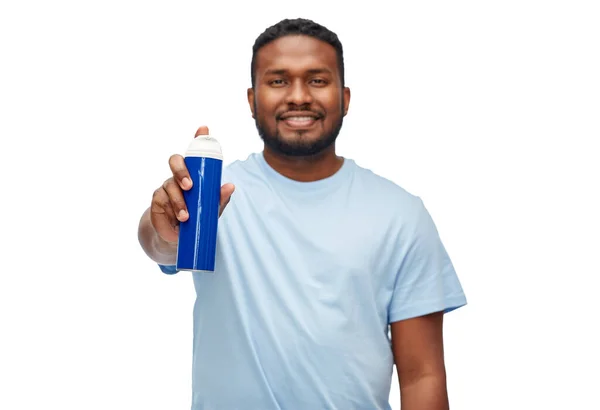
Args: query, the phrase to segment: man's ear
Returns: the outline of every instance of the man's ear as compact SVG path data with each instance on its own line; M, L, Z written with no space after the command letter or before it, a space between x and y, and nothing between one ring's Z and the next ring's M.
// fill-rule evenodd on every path
M343 115L345 116L348 112L349 108L351 95L350 88L348 87L344 87L343 94L343 101L344 111Z
M255 97L253 88L248 88L247 93L248 103L252 114L252 118L255 118L254 105L254 99Z

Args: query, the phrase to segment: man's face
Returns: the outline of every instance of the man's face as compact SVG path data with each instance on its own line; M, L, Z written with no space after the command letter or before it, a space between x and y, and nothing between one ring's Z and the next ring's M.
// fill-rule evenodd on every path
M282 37L261 48L257 53L255 69L255 88L248 90L248 100L259 134L268 147L278 153L290 156L311 156L321 152L333 144L338 135L349 106L350 92L348 88L342 88L335 49L327 43L308 36L295 35Z

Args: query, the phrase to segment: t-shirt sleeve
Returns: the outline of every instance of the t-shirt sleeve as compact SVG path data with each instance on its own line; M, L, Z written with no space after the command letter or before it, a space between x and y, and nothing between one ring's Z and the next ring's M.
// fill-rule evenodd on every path
M408 225L406 231L402 236L401 247L402 256L399 269L396 274L392 297L390 302L388 315L390 323L442 311L449 312L467 304L465 295L453 265L441 240L433 220L421 200L419 198L416 216Z
M159 267L162 272L166 274L175 274L178 272L176 268L176 265L164 265L158 264Z

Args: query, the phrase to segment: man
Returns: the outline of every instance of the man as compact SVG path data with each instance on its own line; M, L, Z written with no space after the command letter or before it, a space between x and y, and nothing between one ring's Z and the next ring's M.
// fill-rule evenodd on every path
M442 331L443 314L467 303L460 284L431 218L421 200L391 182L357 165L353 160L336 156L335 142L350 103L350 90L344 86L343 47L334 33L308 19L284 20L266 30L255 42L251 67L252 88L247 91L249 105L265 150L231 164L223 170L216 273L193 273L197 297L194 309L193 372L193 410L234 409L260 410L387 409L393 365L397 366L403 410L448 410ZM192 185L182 157L176 154L169 159L173 175L154 194L150 208L141 217L139 238L144 251L167 273L174 273L178 222L188 219L182 192ZM201 127L197 134L208 133L207 127Z

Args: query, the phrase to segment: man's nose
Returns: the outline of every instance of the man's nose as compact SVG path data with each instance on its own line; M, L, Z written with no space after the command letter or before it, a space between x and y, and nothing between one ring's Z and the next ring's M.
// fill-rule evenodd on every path
M300 106L313 103L313 97L309 86L305 82L301 80L296 81L292 82L288 90L286 101L289 104L294 104Z

